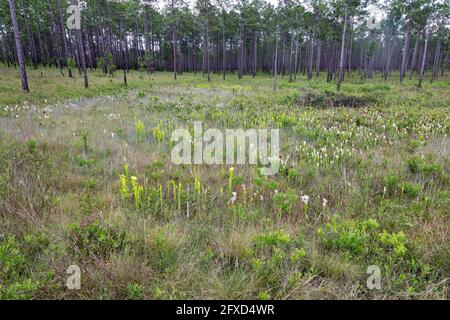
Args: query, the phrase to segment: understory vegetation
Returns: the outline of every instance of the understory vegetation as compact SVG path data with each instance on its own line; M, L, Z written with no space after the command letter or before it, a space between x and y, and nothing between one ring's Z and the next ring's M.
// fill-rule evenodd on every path
M216 74L209 83L203 76L185 73L174 82L170 73L145 74L135 71L128 73L128 89L121 85L122 80L90 74L90 88L84 92L82 78L61 78L56 70L46 69L28 71L35 90L30 94L20 92L19 78L11 70L1 69L0 105L0 299L418 299L448 299L448 283L450 275L449 215L450 125L450 81L445 78L417 89L415 81L381 80L379 75L364 83L357 75L346 80L338 93L334 84L325 82L326 73L310 81L300 74L296 83L280 77L276 94L272 91L273 79L264 75L243 81L230 74L225 82ZM172 131L182 127L191 130L194 121L202 121L205 128L277 128L281 130L281 166L278 175L266 177L261 175L259 167L250 165L176 165L171 161ZM67 269L71 264L81 267L81 290L66 289ZM381 269L381 290L371 290L366 287L367 268L374 265Z

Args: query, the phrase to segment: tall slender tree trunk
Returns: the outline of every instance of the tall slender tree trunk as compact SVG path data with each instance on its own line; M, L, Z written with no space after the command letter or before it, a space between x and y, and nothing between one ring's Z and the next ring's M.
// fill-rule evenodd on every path
M433 1L431 10L427 18L425 25L425 30L426 30L424 47L423 52L421 68L420 72L419 77L418 87L421 89L424 76L426 62L428 45L429 39L429 32L430 34L428 23L430 18L434 11L435 4L434 0Z
M52 55L56 55L55 59L56 65L56 67L58 67L60 72L63 77L65 76L63 70L63 64L61 60L63 55L58 44L57 37L57 30L58 28L54 19L54 14L52 6L49 6L50 10L49 18L50 18L50 41L54 46L51 48L53 49L51 53Z
M0 38L1 42L0 40L0 55L2 58L3 62L6 67L7 63L7 58L6 47L5 49L3 48L7 46L2 42L4 42L2 38Z
M317 42L317 49L316 66L316 77L318 78L320 73L321 57L321 41L318 37Z
M127 76L128 62L128 58L126 49L127 45L126 37L124 29L123 16L121 16L121 30L122 38L120 42L121 43L120 48L121 53L122 51L123 69L123 73L124 85L127 86Z
M285 74L285 68L286 52L286 38L284 34L283 37L283 42L282 59L282 64L281 68L282 74L282 78L284 78Z
M346 5L345 9L344 26L343 32L341 45L340 64L339 75L337 83L337 90L340 91L341 85L344 79L344 70L345 50L345 41L346 37L347 23L348 7Z
M24 57L19 28L14 1L15 0L9 0L10 11L12 22L15 41L16 46L17 56L19 64L20 73L22 88L24 91L29 92L29 89Z
M254 32L254 41L253 58L253 78L257 77L256 76L257 70L257 56L258 52L257 43L258 38L257 35L258 34L256 30Z
M241 79L242 79L243 71L243 55L244 51L243 28L243 24L241 21L240 26L239 45L239 49L238 47L239 52L238 57L238 69L239 67L238 74L238 78Z
M153 31L153 21L151 21L150 27L151 45L152 66L152 73L154 73L157 68L157 64L155 52L155 41Z
M441 77L443 77L446 71L449 61L449 47L450 45L448 44L447 43L447 47L444 60L443 65L441 72Z
M225 11L223 8L222 17L222 62L223 80L227 79L226 78L226 50L225 31Z
M388 77L390 70L392 55L393 49L394 51L394 46L392 38L390 38L388 44L388 49L387 47L388 52L387 53L387 57L384 72L384 80L386 81Z
M425 67L426 63L427 53L429 37L429 31L427 26L426 29L425 40L422 58L421 67L419 77L418 87L421 89L424 76Z
M173 23L172 26L172 50L173 68L173 77L176 81L177 79L177 43L176 34L177 32L175 28L175 23Z
M135 60L135 66L138 71L140 68L140 64L139 59L140 55L140 51L139 46L140 48L140 42L138 22L138 15L136 12L135 19L135 29L134 42Z
M263 46L263 72L268 73L269 73L269 47L267 37L267 33L264 33Z
M309 46L308 53L308 75L308 80L311 80L313 75L313 64L314 46L314 38L311 32L310 34Z
M298 72L301 72L302 68L302 46L300 42L298 42Z
M39 20L36 25L37 27L37 31L39 47L40 55L40 61L45 65L43 66L47 66L48 60L48 56L46 50L46 48L42 39L42 35L41 33Z
M348 78L350 77L351 73L352 56L353 44L354 31L353 24L353 17L351 17L350 20L350 26L351 30L350 39L350 44L348 56Z
M174 80L178 79L177 78L177 55L176 32L176 24L175 17L174 0L172 0L171 5L172 15L172 19L173 19L171 28L172 30L172 39L173 59L173 72Z
M0 25L0 35L2 40L4 44L4 48L5 52L4 51L5 57L5 65L6 63L9 68L11 66L11 62L12 58L11 59L12 52L11 54L12 49L9 48L8 41L8 34L6 33L5 32L1 24Z
M277 71L278 63L278 42L279 34L278 36L279 30L279 23L277 23L277 25L275 37L276 38L275 45L274 64L274 82L273 91L276 91L277 89L277 83L278 69Z
M291 37L290 41L289 56L289 73L290 77L289 78L289 82L292 82L293 80L293 48L294 38L293 33L292 31L290 35Z
M208 0L205 0L205 8L206 12L205 21L205 41L206 47L205 45L206 55L206 61L207 75L208 81L211 81L210 70L210 63L209 44L209 4Z
M73 77L72 72L69 61L68 62L69 56L66 35L64 25L64 18L62 9L61 0L58 0L58 8L60 24L60 29L63 46L63 58L68 68L68 75L71 79Z
M95 29L95 33L97 42L97 52L98 56L102 56L103 58L105 51L104 46L103 35L104 37L103 30L103 26L102 28L104 17L101 11L100 12L102 5L101 1L97 0L95 7L96 13L101 18L98 23ZM105 63L104 65L100 66L105 74L107 73L107 67Z
M27 33L28 41L28 45L30 52L31 57L31 61L33 65L34 69L37 69L37 55L34 38L29 26L28 19L28 17L25 17L25 29Z
M400 82L403 82L404 75L406 71L408 65L409 51L409 46L411 31L411 19L409 18L408 20L406 33L405 34L405 43L404 47L402 63L400 71Z
M432 84L435 79L436 79L439 67L440 61L441 42L440 39L438 39L435 51L434 62L433 60L432 76L430 81Z
M333 62L335 53L336 41L334 38L331 41L330 48L331 46L330 51L328 63L327 82L331 82L333 77Z
M86 62L86 57L84 44L83 37L83 33L81 29L76 29L75 31L76 39L79 55L79 61L80 65L84 78L84 84L85 88L88 88L89 84L88 83L88 78ZM78 5L78 0L72 0L73 5Z
M148 29L148 20L149 20L148 16L148 12L145 12L144 27L144 36L145 46L145 50L149 52L146 56L146 66L147 72L150 76L151 70L151 49L149 36Z
M420 29L417 33L416 38L411 64L409 79L411 80L414 72L416 68L417 62L418 50L419 46L420 34Z
M294 57L295 55L294 68L294 80L298 79L297 78L298 64L298 52L299 48L298 41L298 34L296 34L295 41L295 52Z

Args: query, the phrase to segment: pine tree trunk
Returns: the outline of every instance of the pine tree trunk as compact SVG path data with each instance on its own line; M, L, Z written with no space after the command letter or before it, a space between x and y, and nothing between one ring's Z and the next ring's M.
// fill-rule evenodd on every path
M281 68L282 74L282 78L284 78L285 74L285 67L286 51L286 40L284 35L283 38L283 42L282 59L282 64Z
M441 73L441 77L443 77L447 68L449 60L449 44L447 44L447 48L444 61Z
M0 37L2 40L3 41L5 50L4 49L5 59L5 65L6 63L9 68L11 65L12 60L11 55L12 55L11 50L8 44L8 34L6 33L5 32L1 24L0 25Z
M317 41L317 50L316 67L316 77L318 78L320 73L321 55L321 41L319 38Z
M172 40L173 58L173 72L174 80L177 80L177 63L176 50L177 52L176 45L176 32L175 21L172 25Z
M15 41L18 61L19 65L20 73L22 88L25 91L29 92L29 89L24 57L19 28L14 1L15 0L9 0L10 11L12 22Z
M290 45L289 52L289 76L290 74L289 82L292 82L293 80L293 53L292 55L293 47L293 37L294 39L292 32L291 33Z
M28 45L30 52L31 57L31 61L33 65L34 69L37 69L37 55L35 46L34 39L33 35L29 27L28 20L29 20L28 17L25 17L24 22L25 20L25 29L27 33L28 41Z
M302 69L302 47L301 43L298 42L298 67L297 69L300 73Z
M42 35L40 29L40 24L38 21L37 25L37 29L38 39L40 54L40 61L43 62L44 66L47 66L48 62L48 56L47 54L45 45L42 39Z
M411 21L409 18L407 25L407 29L405 35L405 43L404 47L402 63L400 73L400 82L402 82L407 68L409 55L409 46L411 30Z
M83 38L83 34L81 30L77 30L76 32L77 34L77 38L78 48L80 56L80 60L81 68L83 74L84 80L84 84L85 88L88 88L89 84L88 83L87 64L86 59L86 55L84 43Z
M276 38L275 45L274 64L274 82L273 91L276 91L277 89L277 80L278 72L277 68L278 64L278 37L279 29L279 25L277 22L277 27L275 37Z
M310 80L312 79L313 69L313 64L314 46L314 39L312 34L310 34L309 46L308 55L308 80Z
M139 49L140 45L139 33L138 22L138 16L136 13L135 18L135 33L134 40L135 58L135 66L138 71L140 68L140 63L139 61L140 53Z
M238 78L241 79L242 79L243 71L243 54L244 50L243 48L244 44L243 35L243 25L241 21L240 26L239 45L238 51L239 49L238 60L238 69L239 67L238 74Z
M421 88L422 86L426 62L428 45L429 37L429 31L427 27L425 38L424 48L423 51L422 60L419 78L418 87Z
M150 27L151 45L152 66L152 73L154 73L157 68L157 65L155 51L155 41L153 31L153 22L151 22Z
M413 55L411 63L411 67L409 79L411 80L414 72L416 68L417 62L418 49L419 45L420 35L420 30L417 32Z
M173 68L173 72L174 80L178 79L177 78L177 59L176 54L177 50L176 37L176 28L174 0L172 0L171 4L172 18L173 19L171 27L172 39L172 50Z
M295 42L295 46L294 63L294 80L298 79L297 78L298 64L298 53L299 49L298 40L298 34L296 34Z
M223 9L222 26L222 62L223 80L227 79L226 78L226 50L225 31L225 12Z
M58 67L60 72L63 77L65 76L63 70L63 63L61 62L63 54L60 51L60 49L58 45L57 36L57 27L54 18L54 14L52 6L50 6L50 15L49 13L50 21L50 42L53 44L51 52L51 55L55 57L56 67Z
M440 58L441 44L440 39L438 39L436 47L434 59L433 63L432 76L430 81L432 84L435 79L436 79L439 67Z
M60 21L60 29L63 46L63 58L68 68L68 75L71 79L73 77L72 72L70 65L68 61L69 57L66 35L65 36L64 19L62 9L61 0L58 0L58 9Z
M76 29L75 32L76 39L79 55L79 61L80 67L84 77L84 84L85 88L88 88L88 78L86 62L86 57L84 44L83 37L83 33L81 29ZM77 5L78 5L78 0L73 0L72 4Z
M206 57L206 61L207 75L208 81L211 81L210 72L210 65L209 46L209 4L207 0L205 0L205 7L206 11L205 20L205 45Z
M253 78L257 77L256 76L257 70L257 52L258 54L257 45L257 31L255 31L254 34L254 49L253 56Z
M204 4L205 8L204 7L205 12L205 16L203 22L203 31L205 34L204 40L205 56L205 62L206 72L208 77L208 81L211 81L211 76L210 71L211 73L210 67L210 63L209 58L210 60L209 53L209 22L208 18L209 14L209 5L208 0L205 0Z
M127 50L126 52L127 43L124 29L123 16L121 16L121 31L122 37L121 41L120 50L122 53L123 67L123 71L124 85L127 86L127 77L128 63Z
M341 85L344 79L344 70L345 50L345 44L347 25L347 19L348 9L346 5L345 9L344 26L342 38L341 47L340 61L339 76L337 83L337 90L340 91Z
M327 78L327 82L330 82L332 78L332 61L334 54L335 39L333 39L331 40L330 49L328 63Z
M350 44L348 58L348 78L350 77L351 73L352 54L353 46L353 36L354 32L353 23L353 17L351 17L350 20L350 26L351 30L350 39Z
M389 40L388 49L386 50L388 50L386 62L384 72L384 80L386 81L388 77L390 70L392 54L394 48L393 47L392 39Z

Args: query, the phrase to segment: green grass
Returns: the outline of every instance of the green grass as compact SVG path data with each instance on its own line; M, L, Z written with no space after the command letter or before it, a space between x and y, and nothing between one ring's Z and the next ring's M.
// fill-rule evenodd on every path
M301 76L293 83L281 78L276 94L272 90L272 79L264 74L239 80L235 75L224 81L216 74L209 84L201 75L183 74L175 82L170 73L144 74L130 71L128 88L124 88L119 72L116 79L100 78L94 71L90 75L91 87L86 91L79 75L75 80L64 78L55 70L29 70L31 94L21 93L16 70L0 69L0 96L0 297L12 299L81 298L118 299L301 299L310 298L333 299L448 299L449 262L449 225L448 221L450 157L449 79L445 78L418 90L415 79L400 85L394 77L386 83L378 78L362 82L357 75L343 83L341 93L337 95L334 83L325 83L325 75L308 82ZM266 178L259 175L258 167L249 165L237 166L231 179L229 166L175 166L171 160L171 133L182 126L191 128L195 120L203 121L205 128L281 128L281 160L286 161L276 176ZM66 269L73 264L79 265L82 272L81 291L66 290ZM382 290L368 290L366 269L371 265L380 266L382 275ZM238 197L231 202L230 185ZM364 106L346 107L356 101ZM310 196L307 205L301 198L306 195Z

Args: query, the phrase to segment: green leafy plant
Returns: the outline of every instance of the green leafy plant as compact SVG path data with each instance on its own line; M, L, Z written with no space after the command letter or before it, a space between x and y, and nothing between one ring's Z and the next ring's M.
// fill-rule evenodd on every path
M114 252L123 250L131 243L131 239L127 233L113 228L106 228L102 226L97 222L85 226L81 226L77 224L69 224L67 228L74 247L78 249L74 252L79 252L84 255L89 256L97 255L106 256Z
M127 300L139 300L143 299L144 295L144 291L146 289L141 285L137 283L129 283L125 289L125 296Z
M274 195L274 200L277 207L280 213L289 214L291 211L294 204L297 199L297 195L294 191L294 190L289 189L288 191L284 192L279 192Z
M420 184L414 184L409 182L405 182L400 185L402 193L406 195L411 198L417 198L422 188Z
M402 232L395 233L391 234L384 230L380 235L379 233L379 239L381 243L381 244L386 245L392 248L394 256L397 257L401 257L405 256L407 252L406 243L406 238L404 233Z
M26 266L27 258L21 251L18 242L14 236L9 236L0 241L0 299L9 299L13 300L22 299L31 299L40 286L40 283L27 276L25 268Z
M371 219L363 221L345 221L338 223L336 218L332 223L328 223L324 228L320 228L316 231L319 237L326 248L332 249L334 248L342 250L346 250L356 255L362 254L368 250L368 242L372 233L380 226L375 220Z

